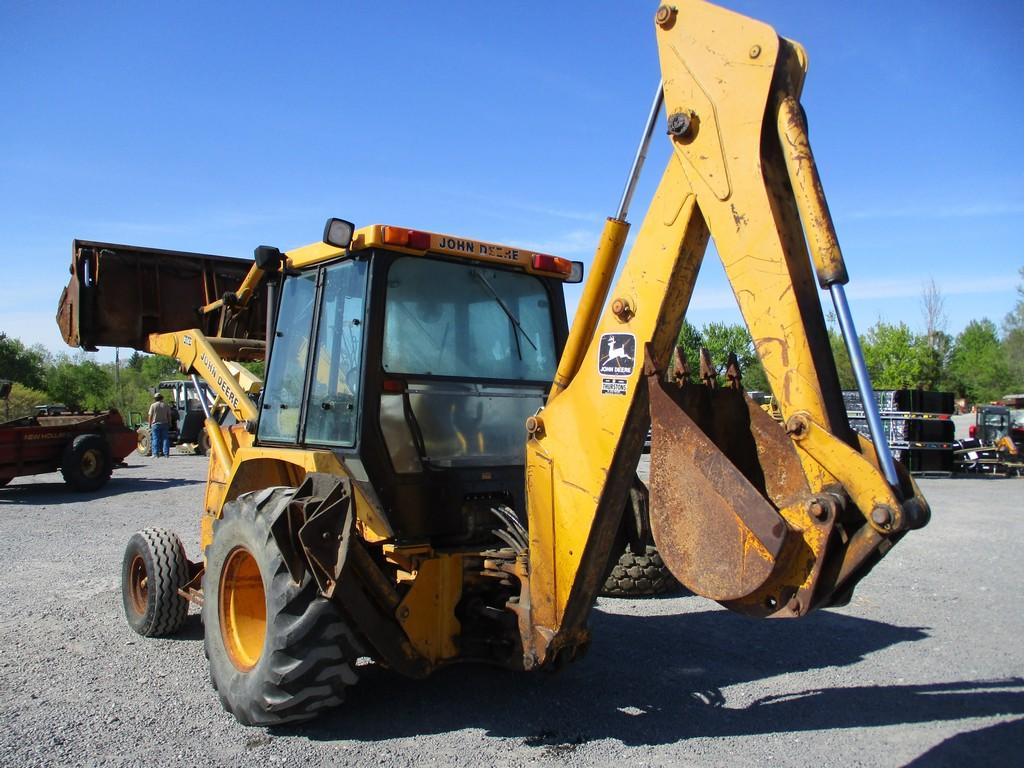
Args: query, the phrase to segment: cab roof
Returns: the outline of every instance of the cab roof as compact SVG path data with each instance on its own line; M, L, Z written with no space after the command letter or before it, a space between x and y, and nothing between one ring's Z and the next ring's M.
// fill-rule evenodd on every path
M510 265L531 274L574 282L579 282L582 277L582 263L525 249L480 240L389 225L375 224L354 230L349 248L343 248L324 242L315 243L288 251L285 255L289 268L300 268L317 264L350 253L376 248L381 248L411 255L422 255L433 253L478 262Z

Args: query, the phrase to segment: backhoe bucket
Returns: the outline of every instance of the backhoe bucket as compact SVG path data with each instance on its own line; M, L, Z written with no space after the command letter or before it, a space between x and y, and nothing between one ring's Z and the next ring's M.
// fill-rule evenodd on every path
M791 531L778 510L809 494L796 452L784 430L740 389L737 375L733 384L720 389L708 362L703 360L704 383L689 384L685 361L677 353L675 383L667 383L656 373L648 377L652 426L650 481L650 509L652 532L660 555L673 574L693 592L721 602L741 600L760 590L778 568L781 557L799 543L789 540Z
M203 314L201 308L237 290L253 264L252 260L76 240L73 245L70 281L60 297L57 319L65 343L91 351L102 345L145 350L149 334L179 331L184 328L198 328L209 336L254 339L263 339L265 335L265 302L257 295L246 312L216 311Z

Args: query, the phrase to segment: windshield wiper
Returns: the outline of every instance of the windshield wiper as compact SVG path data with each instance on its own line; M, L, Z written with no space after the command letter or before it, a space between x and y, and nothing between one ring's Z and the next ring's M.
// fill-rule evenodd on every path
M522 327L518 320L494 288L481 271L477 270L473 270L473 274L481 281L491 294L497 303L504 312L517 332L515 336L518 357L521 361L523 358L519 338L520 333L536 352L537 346Z

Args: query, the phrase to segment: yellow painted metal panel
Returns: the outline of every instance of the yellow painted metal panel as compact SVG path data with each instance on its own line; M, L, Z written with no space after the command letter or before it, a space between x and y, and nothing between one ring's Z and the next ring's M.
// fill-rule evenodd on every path
M416 651L432 663L457 656L459 651L454 639L461 633L461 625L455 615L455 607L462 595L463 559L458 555L440 555L434 558L421 561L411 588L396 610L395 614Z

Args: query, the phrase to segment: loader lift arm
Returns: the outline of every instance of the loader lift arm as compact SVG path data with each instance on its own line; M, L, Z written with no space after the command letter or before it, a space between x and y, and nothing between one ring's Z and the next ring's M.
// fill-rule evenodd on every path
M176 358L184 374L203 378L217 395L217 404L203 403L211 446L224 473L231 467L230 451L213 413L220 405L229 409L240 424L256 422L257 410L253 398L260 388L259 379L227 361L261 360L264 356L267 310L262 294L267 273L278 268L280 256L274 249L257 249L258 261L243 259L80 240L73 241L71 278L59 301L57 319L64 340L70 345L94 350L97 346L120 346Z
M614 290L608 291L626 235L625 204L607 223L547 406L528 424L527 485L530 539L528 557L517 565L524 593L509 607L518 613L526 667L542 665L587 643L585 624L617 529L650 415L652 423L651 515L656 544L669 567L689 588L750 616L795 617L847 598L855 583L907 530L925 524L929 509L907 473L890 469L891 457L849 429L815 282L833 290L846 282L846 271L811 152L799 99L806 70L806 53L768 26L697 0L659 7L655 20L671 157ZM714 237L721 260L785 421L784 431L743 395L736 370L728 387L718 388L706 362L704 383L690 383L689 364L672 351L710 236Z

